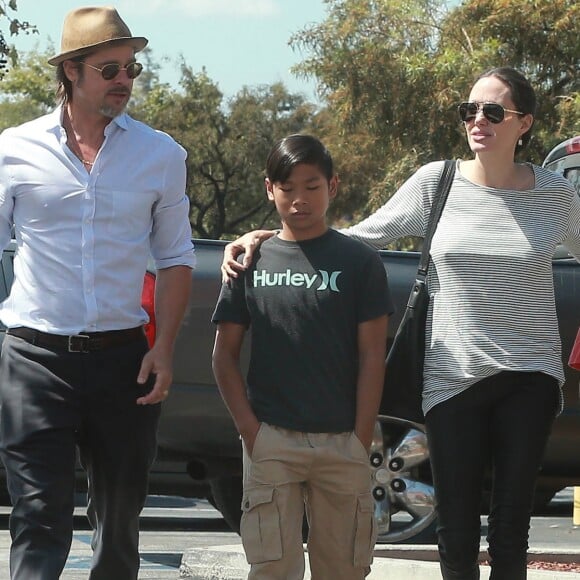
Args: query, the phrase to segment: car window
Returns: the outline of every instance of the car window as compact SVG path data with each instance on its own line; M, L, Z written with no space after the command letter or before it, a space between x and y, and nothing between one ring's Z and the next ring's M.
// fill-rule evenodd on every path
M575 187L580 196L580 167L572 167L574 168L569 168L564 171L564 175Z

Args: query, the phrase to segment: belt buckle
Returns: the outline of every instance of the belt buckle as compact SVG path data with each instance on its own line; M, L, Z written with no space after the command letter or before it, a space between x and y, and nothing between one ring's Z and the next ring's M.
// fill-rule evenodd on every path
M89 352L88 348L88 340L91 338L87 335L80 334L76 335L72 335L68 336L68 353L85 353Z

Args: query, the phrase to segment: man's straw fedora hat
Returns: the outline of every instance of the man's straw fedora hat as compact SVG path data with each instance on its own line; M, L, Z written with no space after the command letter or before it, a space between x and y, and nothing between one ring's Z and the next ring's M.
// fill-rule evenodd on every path
M131 46L137 51L141 50L147 45L148 41L145 37L133 37L129 29L114 7L106 7L84 7L73 10L66 17L64 21L61 40L61 53L47 60L50 65L57 65L66 60L92 52L111 44L127 45Z

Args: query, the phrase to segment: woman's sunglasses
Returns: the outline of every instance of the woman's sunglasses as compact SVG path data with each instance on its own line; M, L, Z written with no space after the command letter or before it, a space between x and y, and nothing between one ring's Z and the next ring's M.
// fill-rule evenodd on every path
M504 120L506 112L522 115L525 113L508 109L497 103L487 102L483 103L473 102L462 102L458 107L459 116L462 122L468 122L476 118L478 112L481 111L486 119L492 123L497 124L501 123Z
M110 63L105 65L101 68L92 65L81 61L85 65L101 73L101 75L104 80L112 80L123 70L125 71L129 79L135 79L140 75L143 69L143 64L136 62L129 63L126 67L123 67L117 63Z

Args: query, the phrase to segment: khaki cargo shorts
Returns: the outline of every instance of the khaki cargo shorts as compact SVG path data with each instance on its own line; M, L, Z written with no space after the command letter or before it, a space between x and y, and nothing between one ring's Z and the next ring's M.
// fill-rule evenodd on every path
M287 580L303 578L305 566L303 544L303 517L306 512L309 529L307 544L312 578L319 580L352 580L363 579L370 569L377 530L373 513L374 503L370 490L371 476L368 454L354 433L305 433L293 431L262 423L250 458L244 444L244 490L242 504L241 537L251 571L248 578L252 580Z

